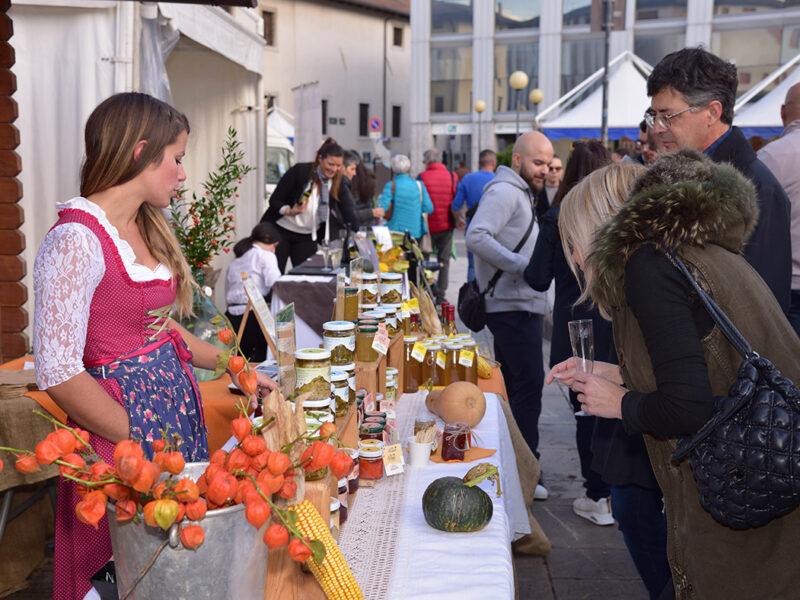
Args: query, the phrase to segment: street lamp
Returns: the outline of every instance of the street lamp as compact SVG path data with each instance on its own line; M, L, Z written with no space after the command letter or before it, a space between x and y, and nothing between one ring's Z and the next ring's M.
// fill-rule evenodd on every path
M514 71L509 78L509 83L512 88L517 91L516 96L516 137L519 137L519 113L520 107L519 96L519 92L527 87L529 80L528 75L523 71Z
M544 98L544 94L542 90L537 87L530 92L528 97L530 102L534 105L534 117L535 129L538 130L539 129L538 118L538 104L541 103Z
M477 100L474 105L474 109L478 114L478 125L477 123L478 134L477 138L478 154L481 150L481 114L485 111L486 107L486 103L482 100Z

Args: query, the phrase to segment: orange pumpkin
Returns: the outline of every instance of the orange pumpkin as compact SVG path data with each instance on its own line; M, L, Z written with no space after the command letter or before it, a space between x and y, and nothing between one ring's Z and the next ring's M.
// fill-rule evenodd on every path
M467 382L454 382L440 391L433 391L426 397L426 405L429 411L440 417L447 423L461 422L466 423L471 427L475 427L482 419L486 410L486 401L483 392L474 384Z

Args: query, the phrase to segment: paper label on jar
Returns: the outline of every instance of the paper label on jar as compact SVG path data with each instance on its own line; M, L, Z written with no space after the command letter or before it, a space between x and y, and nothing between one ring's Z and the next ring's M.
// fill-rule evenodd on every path
M401 308L398 314L399 318L403 320L408 319L410 318L410 314L409 307L407 302L403 302L401 305Z
M420 342L415 342L412 349L411 356L413 358L417 361L421 363L424 361L425 354L427 350L425 346Z
M419 304L419 300L416 298L410 298L407 303L410 314L420 314Z
M385 324L379 323L376 334L375 334L372 346L374 350L382 355L386 355L390 343L390 339Z
M311 399L321 399L330 395L330 367L314 367L308 368L295 366L295 388L298 395L311 391ZM324 391L327 385L327 392Z
M458 364L465 367L470 367L473 365L474 357L474 352L466 349L461 349L459 355Z
M332 391L334 395L339 397L344 403L346 406L349 402L349 390L347 387L339 388L333 387Z
M356 390L356 380L354 372L352 375L349 375L348 380L349 388L354 391Z
M348 351L355 352L355 334L345 337L330 337L323 335L323 348L332 352L338 346L344 346Z
M439 351L436 355L436 364L439 368L444 369L446 364L446 357L444 353L445 352Z
M389 419L394 419L396 411L396 402L394 398L390 399L387 397L385 397L380 406L380 410L387 413L386 418Z
M377 282L363 282L361 286L362 291L366 292L373 295L373 296L377 296L378 290L378 286Z
M384 471L386 476L390 476L403 473L404 460L401 444L392 444L384 448L383 455Z

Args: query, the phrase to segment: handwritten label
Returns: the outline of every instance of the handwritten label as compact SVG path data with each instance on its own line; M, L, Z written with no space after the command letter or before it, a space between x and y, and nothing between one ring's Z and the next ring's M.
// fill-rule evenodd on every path
M374 338L372 346L374 350L382 355L386 355L390 344L390 339L385 324L380 323Z
M458 364L465 367L470 367L473 365L474 357L474 352L466 349L461 349L459 355Z
M253 279L249 278L244 278L243 283L244 289L259 321L267 334L274 341L276 337L276 328L274 319L268 307L264 298L259 291Z
M436 364L439 368L444 369L445 369L446 361L446 357L444 353L445 352L439 351L436 355Z
M385 475L390 476L403 473L404 460L401 445L398 443L385 447L383 453L383 459Z
M419 303L418 298L410 298L407 303L410 314L420 314Z
M420 342L415 342L412 349L411 356L417 361L421 363L423 362L427 348Z

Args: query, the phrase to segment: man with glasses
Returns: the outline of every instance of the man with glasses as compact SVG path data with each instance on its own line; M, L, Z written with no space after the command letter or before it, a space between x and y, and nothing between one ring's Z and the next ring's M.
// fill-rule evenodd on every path
M562 161L558 155L554 154L553 158L548 167L548 171L545 177L545 184L543 188L537 195L535 202L535 208L538 220L540 221L543 214L549 209L558 189L561 180L563 175L563 165Z
M738 82L736 66L699 47L683 49L665 56L654 68L647 81L647 92L651 99L651 106L645 113L646 124L665 152L672 152L685 148L692 148L707 155L716 162L729 162L753 182L756 188L760 213L757 225L744 249L744 256L766 282L784 311L788 311L790 300L791 266L791 250L789 216L789 200L777 179L758 158L740 129L732 125L734 104Z

